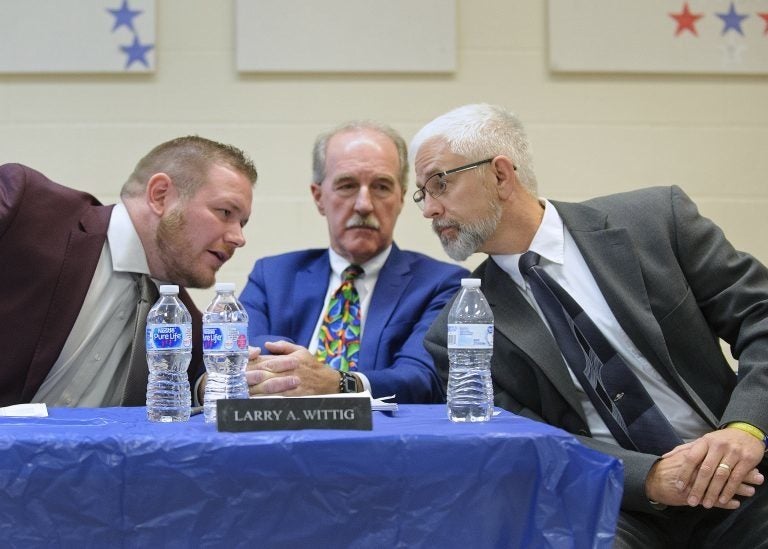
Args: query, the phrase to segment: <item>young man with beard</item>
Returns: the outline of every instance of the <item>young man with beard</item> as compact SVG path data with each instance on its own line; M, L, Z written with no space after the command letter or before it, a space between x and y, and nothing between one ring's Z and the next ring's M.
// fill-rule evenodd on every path
M586 445L622 459L625 471L624 491L615 547L763 547L768 539L764 457L768 415L768 270L751 256L735 250L715 224L700 215L692 201L677 187L650 188L598 198L577 204L539 199L527 138L518 118L500 107L480 104L463 106L433 120L418 132L411 145L419 188L413 197L433 224L447 253L458 261L477 251L491 255L475 272L496 317L492 373L496 404L513 412L570 431ZM447 379L446 308L433 324L425 340L443 380ZM739 361L738 377L721 353L718 337L728 342Z
M157 297L157 284L168 284L201 288L212 286L217 271L245 241L242 230L249 217L256 169L240 149L195 136L178 138L159 145L141 159L121 191L121 203L104 207L93 196L56 184L37 171L18 164L0 166L0 292L0 318L4 319L0 334L0 405L40 401L52 406L144 405L148 371L143 343L145 318L136 318L138 300L153 302ZM201 316L183 287L179 295L193 315L193 336L200 341ZM200 346L195 347L188 375L194 380L202 368Z
M435 316L455 293L466 270L413 252L400 250L393 242L394 226L402 208L407 184L408 163L405 141L392 128L371 122L350 122L318 137L314 146L312 195L320 214L327 218L330 248L305 250L257 260L240 298L249 313L250 342L267 353L251 364L247 373L251 394L309 395L370 390L375 398L395 394L398 402L441 402L445 396L428 352L423 348L423 337ZM331 322L333 304L342 303L334 297L348 268L355 270L354 281L347 283L349 292L354 292L354 320ZM334 336L344 334L344 345Z

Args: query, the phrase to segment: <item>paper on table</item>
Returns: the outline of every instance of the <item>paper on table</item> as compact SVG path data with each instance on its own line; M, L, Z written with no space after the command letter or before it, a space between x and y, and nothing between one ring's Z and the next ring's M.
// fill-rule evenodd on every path
M344 397L357 396L370 398L371 404L371 409L374 411L397 411L398 407L397 402L386 402L389 400L395 398L395 395L391 395L377 399L372 397L368 390L357 393L337 393L329 395L319 395L317 396Z
M45 403L27 403L23 404L20 404L3 407L0 408L0 417L48 417L47 407Z
M336 393L320 395L307 395L311 397L334 398L354 397L363 398L369 398L371 402L371 409L374 411L397 411L398 407L397 402L387 402L387 400L395 398L395 395L391 395L377 399L372 397L368 390L356 393Z
M390 399L394 399L395 395L386 396L379 399L373 398L368 390L357 393L338 393L310 395L291 397L281 397L284 398L367 398L371 401L371 409L374 411L398 411L398 406L396 402L386 402ZM249 398L262 398L269 395L264 395L262 396L252 396ZM280 395L272 395L272 397L280 397Z
M387 411L398 411L398 404L395 402L388 402L388 400L395 398L395 395L390 395L385 397L378 399L371 397L372 410Z

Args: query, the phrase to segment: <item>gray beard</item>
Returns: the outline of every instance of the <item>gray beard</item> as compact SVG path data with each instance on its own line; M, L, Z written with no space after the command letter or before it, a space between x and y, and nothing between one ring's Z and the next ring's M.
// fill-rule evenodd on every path
M454 239L439 235L442 247L449 257L457 261L463 261L478 250L495 232L501 217L501 209L497 203L490 203L490 216L464 225L451 221L433 220L433 229L438 235L440 229L448 227L457 229L457 235Z

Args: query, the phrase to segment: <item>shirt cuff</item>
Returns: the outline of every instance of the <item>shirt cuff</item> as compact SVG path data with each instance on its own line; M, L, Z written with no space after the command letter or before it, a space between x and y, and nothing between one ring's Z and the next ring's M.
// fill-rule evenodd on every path
M367 391L372 394L370 382L367 377L363 374L357 371L353 372L358 378L361 382L363 386L363 390Z

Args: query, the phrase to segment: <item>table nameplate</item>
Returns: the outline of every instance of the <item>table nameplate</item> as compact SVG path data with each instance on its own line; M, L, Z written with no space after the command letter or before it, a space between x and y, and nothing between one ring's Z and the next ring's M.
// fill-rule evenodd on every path
M330 398L320 397L296 398L274 398L264 397L248 399L221 399L217 401L217 426L219 431L235 432L273 430L330 429L372 430L371 406L370 399L350 396Z

